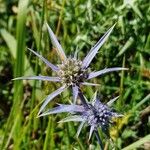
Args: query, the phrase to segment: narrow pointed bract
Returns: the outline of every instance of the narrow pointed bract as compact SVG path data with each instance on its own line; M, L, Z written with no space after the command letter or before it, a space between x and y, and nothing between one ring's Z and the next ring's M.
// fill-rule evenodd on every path
M94 130L95 130L95 127L93 126L90 127L89 140L90 140Z
M78 93L78 86L74 85L75 86L72 86L73 97L73 101L75 105L77 99Z
M52 93L48 95L41 107L38 113L38 115L43 111L48 103L55 97L61 93L66 89L66 86L65 85L61 87Z
M38 57L48 66L52 69L52 70L57 72L59 69L59 68L51 63L46 59L42 56L36 52L29 48L27 49L29 50Z
M87 68L97 53L100 48L105 42L111 33L116 24L114 24L100 39L95 45L96 46L92 47L90 51L84 59L82 64L82 68Z
M92 86L100 86L100 84L96 84L87 82L83 82L82 84L81 82L81 85Z
M110 108L114 102L120 97L118 96L112 99L108 102L107 103L107 104Z
M58 54L60 57L62 61L66 61L66 59L67 59L63 49L61 45L59 43L55 35L47 23L46 23L50 37L53 45L56 49L56 50L58 53Z
M73 115L75 116L70 116L65 118L60 121L59 122L59 123L66 122L71 122L69 121L78 122L82 122L86 120L81 117L83 116L77 115Z
M125 70L129 70L127 68L117 67L113 68L106 68L102 70L95 72L93 72L89 73L88 79L91 79L104 74L111 72Z
M18 77L11 80L40 80L47 81L60 82L61 81L59 77L55 77L43 76L26 76L22 77Z
M83 111L83 107L81 106L72 104L70 105L58 104L60 105L56 107L48 110L40 115L39 116L39 117L53 114L64 113L68 112L69 113L78 112L82 112Z
M77 139L85 123L84 121L82 122L81 122L79 126L77 131L76 135Z

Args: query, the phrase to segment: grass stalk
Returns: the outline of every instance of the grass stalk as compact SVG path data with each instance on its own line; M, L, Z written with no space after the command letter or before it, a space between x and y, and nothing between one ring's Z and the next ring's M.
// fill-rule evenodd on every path
M25 0L20 0L19 3L18 7L17 24L16 35L17 39L16 56L16 62L14 72L14 77L21 76L24 74L24 66L25 48L25 25L28 8L29 0L23 1ZM2 144L2 149L6 149L8 146L11 138L14 138L14 146L17 139L19 137L15 136L16 132L12 136L12 137L9 136L8 140L7 138L7 134L8 136L11 129L12 131L12 123L13 125L16 121L16 119L19 121L21 121L21 117L19 120L18 117L16 117L18 113L18 110L21 110L20 105L23 98L23 86L22 81L15 81L14 84L14 93L13 104L9 117L7 121L6 129ZM14 130L16 129L14 126ZM17 130L19 130L18 128ZM18 123L19 125L19 122Z

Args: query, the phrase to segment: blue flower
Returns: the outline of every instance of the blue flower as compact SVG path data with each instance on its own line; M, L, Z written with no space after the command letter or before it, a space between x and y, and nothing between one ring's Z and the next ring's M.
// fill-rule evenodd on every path
M82 85L87 85L96 86L99 84L95 84L87 82L85 82L93 78L104 74L110 72L122 70L128 70L125 68L120 67L110 68L106 68L102 70L94 72L91 71L89 67L90 64L100 48L104 43L107 39L111 33L115 25L114 25L106 32L89 52L85 58L81 61L74 57L75 58L67 58L62 47L59 43L56 37L49 26L46 23L48 30L52 43L61 59L62 63L57 65L54 65L42 56L36 52L29 48L27 49L30 51L38 57L49 67L54 71L56 75L55 77L43 76L42 75L36 76L22 77L18 77L12 80L26 80L24 79L31 80L39 80L55 82L61 82L62 86L58 89L52 93L48 95L41 107L38 114L40 114L45 108L50 101L69 87L72 87L74 103L75 103L79 92L79 87Z
M77 137L78 137L81 131L81 130L85 124L89 126L90 126L89 140L91 137L93 132L97 132L98 128L102 128L100 129L108 136L106 137L110 137L109 134L109 126L113 123L111 118L120 117L124 116L113 111L110 107L112 104L118 97L115 98L111 100L106 104L101 103L99 98L98 97L96 92L91 102L89 103L83 95L84 99L87 103L87 106L83 105L78 105L72 104L68 105L60 104L57 107L50 109L44 113L39 116L44 116L52 114L62 113L66 113L65 112L73 114L62 120L59 122L68 122L70 121L81 122L77 132ZM102 144L101 140L99 139L100 146L103 147Z

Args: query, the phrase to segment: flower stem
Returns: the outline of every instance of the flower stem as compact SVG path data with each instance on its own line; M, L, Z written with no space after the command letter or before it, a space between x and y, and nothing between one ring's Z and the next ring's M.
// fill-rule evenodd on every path
M85 99L85 97L84 97L82 92L80 88L79 87L79 91L78 96L79 96L81 101L84 106L84 107L89 108L89 107Z
M97 130L94 131L94 132L98 141L99 144L101 149L99 150L104 150L104 148L101 140L99 134Z

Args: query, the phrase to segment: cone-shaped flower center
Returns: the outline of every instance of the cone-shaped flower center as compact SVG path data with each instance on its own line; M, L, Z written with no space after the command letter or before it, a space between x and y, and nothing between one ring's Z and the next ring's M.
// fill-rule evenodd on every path
M69 86L74 84L78 85L86 79L87 79L88 75L88 69L82 69L82 62L73 58L71 59L70 57L68 60L67 58L67 62L66 60L63 64L59 65L58 66L60 70L58 71L58 75L61 79L63 84L65 84Z

